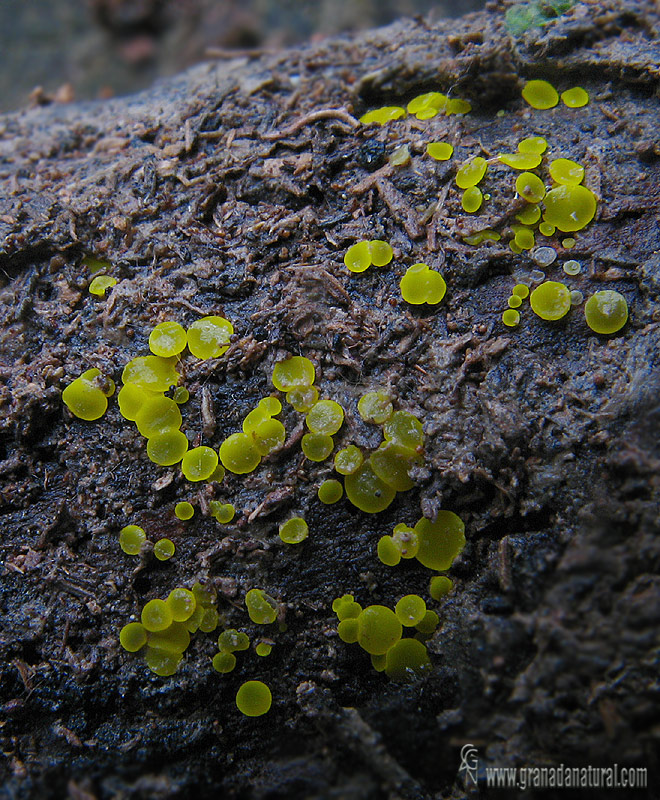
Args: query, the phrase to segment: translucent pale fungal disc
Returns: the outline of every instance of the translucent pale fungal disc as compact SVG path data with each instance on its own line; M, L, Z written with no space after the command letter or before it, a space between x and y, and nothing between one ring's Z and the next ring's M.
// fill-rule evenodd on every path
M364 394L359 400L357 406L360 417L366 422L378 424L384 423L393 414L393 406L390 398L388 394L381 390L375 390Z
M535 263L540 267L548 267L556 260L557 254L553 247L546 246L542 246L535 249L531 255Z
M457 172L455 179L457 186L462 189L467 189L468 187L475 186L482 180L487 170L487 161L482 157L478 156L470 159L463 163Z
M583 293L578 290L571 290L570 295L571 305L574 306L579 305L583 302L584 298Z
M369 461L362 464L354 473L345 477L345 489L347 497L354 506L368 513L377 513L388 507L395 497L396 491L375 475Z
M582 268L579 262L575 260L571 259L564 262L563 266L563 270L567 275L574 276L580 273Z
M388 163L392 166L396 167L405 166L409 164L411 160L411 156L409 148L407 144L404 144L395 149L388 157Z

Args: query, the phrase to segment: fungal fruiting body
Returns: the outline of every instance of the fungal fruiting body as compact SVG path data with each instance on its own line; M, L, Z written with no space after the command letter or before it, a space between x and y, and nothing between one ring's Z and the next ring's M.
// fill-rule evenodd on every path
M103 379L100 370L94 368L84 372L64 389L62 393L63 402L76 417L88 421L98 420L106 412L108 405L108 397L114 393L114 383L109 379Z
M604 290L595 293L586 302L584 311L587 324L594 332L601 334L611 334L617 332L626 324L628 317L628 306L624 296L615 290Z
M431 269L425 263L418 263L409 267L405 274L401 279L400 284L401 295L406 302L415 305L420 305L426 303L430 305L435 305L441 302L446 292L446 284L441 274Z
M261 681L253 680L242 684L236 695L236 705L239 711L246 716L251 717L255 717L262 716L270 710L272 702L272 695L268 686Z
M570 290L562 283L554 281L546 281L538 286L530 295L530 304L534 313L545 320L554 321L558 320L565 316L570 309L571 304L570 299Z
M366 271L372 264L378 267L382 267L390 263L393 257L393 251L389 243L382 240L364 240L356 243L349 247L344 256L344 264L352 273L360 273Z

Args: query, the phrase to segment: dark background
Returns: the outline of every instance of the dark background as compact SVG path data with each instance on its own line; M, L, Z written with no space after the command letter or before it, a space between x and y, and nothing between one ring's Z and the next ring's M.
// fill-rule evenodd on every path
M279 0L84 0L0 0L0 112L16 110L31 102L83 100L130 93L148 86L157 78L173 74L209 56L208 48L234 49L273 48L312 39L386 24L402 16L429 15L433 20L481 8L484 0Z

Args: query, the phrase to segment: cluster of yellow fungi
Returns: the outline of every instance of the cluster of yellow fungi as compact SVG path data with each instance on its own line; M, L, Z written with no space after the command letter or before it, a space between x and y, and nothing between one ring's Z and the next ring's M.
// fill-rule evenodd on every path
M409 114L414 116L419 120L427 120L439 115L444 115L448 116L454 114L461 115L469 113L472 107L469 101L459 98L450 98L441 92L433 91L417 96L407 103L406 109L400 106L387 106L374 109L367 112L360 118L360 122L365 125L373 123L384 125L393 120L403 119Z
M129 555L138 555L142 552L143 546L147 540L145 530L138 525L131 524L122 528L119 535L119 544L123 552ZM161 561L169 560L174 555L175 549L174 543L169 538L161 538L154 543L153 548L153 553L156 558Z
M544 80L529 80L525 85L522 91L522 97L530 106L538 110L546 110L556 107L560 100L569 108L580 108L586 106L589 101L589 94L581 87L573 87L564 91L560 95L552 84Z
M348 270L354 273L361 273L365 271L372 265L379 267L383 267L390 263L393 257L393 250L388 242L381 240L362 240L349 247L344 256L344 263Z
M252 472L260 465L262 458L280 448L285 443L286 433L284 425L275 418L282 410L281 402L272 396L261 399L257 406L247 414L242 424L242 431L232 434L225 439L219 450L219 457L224 469L236 474L244 474Z

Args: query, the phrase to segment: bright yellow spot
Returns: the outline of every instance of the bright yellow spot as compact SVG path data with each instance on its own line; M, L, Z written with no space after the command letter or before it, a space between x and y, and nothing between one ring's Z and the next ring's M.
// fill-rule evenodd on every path
M400 288L403 299L410 304L419 305L425 303L434 305L439 303L443 298L446 292L446 284L441 274L431 269L423 262L410 266L400 281Z
M559 96L555 88L549 82L542 80L531 80L526 83L522 91L522 97L529 105L536 109L543 110L555 107L559 101Z
M101 275L93 278L89 286L89 293L98 297L103 298L108 288L114 287L117 283L117 280L111 276Z
M147 440L147 454L151 461L162 466L172 466L180 461L188 448L188 441L185 435L179 430L171 429L151 437Z
M601 334L612 334L622 329L628 318L628 306L625 297L617 291L611 290L603 290L596 293L589 298L585 305L585 316L588 326L595 332Z
M470 159L463 163L457 172L455 179L456 184L459 188L466 189L472 186L476 186L482 179L486 173L487 169L487 161L482 157L478 156Z
M188 501L183 501L176 504L174 513L177 518L183 521L188 520L192 518L194 514L194 508Z
M307 538L309 533L309 529L305 520L300 517L293 517L282 524L279 528L279 535L281 540L287 544L299 544Z
M174 321L166 321L157 325L152 331L149 337L149 346L152 353L157 356L164 357L169 357L177 355L183 351L187 343L186 333L183 327L178 323Z
M377 123L383 125L390 121L402 118L406 116L406 109L396 106L386 106L380 108L374 109L364 114L359 121L363 124Z
M531 152L519 152L515 153L499 153L497 157L500 162L515 169L522 170L528 170L536 168L540 165L542 158L540 154Z
M563 232L572 232L584 228L594 217L597 205L596 197L590 190L581 185L562 185L549 191L544 198L545 209L544 220Z
M529 172L523 172L516 178L516 189L519 195L530 203L537 203L542 200L546 192L544 183L536 174Z
M520 321L520 315L518 311L514 309L510 308L503 312L502 317L502 321L506 326L510 327L514 327L518 325Z
M454 151L454 147L450 143L444 142L429 142L426 147L426 153L432 158L439 161L445 161L450 159Z
M474 213L480 209L483 199L483 195L480 189L476 186L470 186L462 193L461 204L464 210L468 213Z
M234 331L233 325L223 317L215 316L208 316L195 321L189 328L187 334L187 341L190 352L196 357L203 360L216 358L225 353L229 346L230 338Z
M565 316L570 309L571 305L570 298L570 291L564 284L554 281L546 281L538 286L530 295L530 304L533 311L540 317L545 320L558 320Z
M310 360L301 356L293 356L286 360L277 363L273 369L272 380L274 387L281 391L288 392L293 389L309 387L313 384L315 377L315 370L314 366Z
M582 87L574 87L563 92L562 91L561 98L562 102L569 108L578 108L586 106L589 101L589 95Z
M225 469L236 474L245 474L253 471L259 466L261 459L261 455L257 448L252 435L242 432L238 432L230 435L222 444L219 451L220 460Z
M188 450L183 457L181 464L181 468L184 475L189 481L199 481L208 479L213 473L218 465L218 455L215 450L207 446L200 446Z
M528 137L520 141L517 148L519 152L525 152L530 153L543 154L547 148L547 142L545 138L541 137Z

